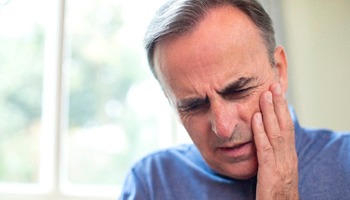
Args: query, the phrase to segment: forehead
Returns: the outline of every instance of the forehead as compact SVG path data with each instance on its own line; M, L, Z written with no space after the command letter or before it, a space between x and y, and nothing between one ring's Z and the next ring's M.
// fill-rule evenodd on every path
M261 60L267 60L267 53L261 37L257 28L253 22L242 12L236 8L228 6L211 9L205 17L191 32L176 38L169 38L161 42L156 46L154 59L155 63L155 69L162 85L168 87L176 93L181 85L185 86L194 82L201 82L211 84L211 87L220 87L220 83L215 79L227 79L249 73L253 70L252 66L258 65Z

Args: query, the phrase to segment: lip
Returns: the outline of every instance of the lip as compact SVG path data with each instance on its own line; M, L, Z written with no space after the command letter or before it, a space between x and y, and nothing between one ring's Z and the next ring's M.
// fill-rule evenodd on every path
M236 159L248 156L251 154L252 154L253 149L253 145L252 141L244 143L243 143L232 146L224 147L218 147L217 149L220 154L226 157L234 158Z

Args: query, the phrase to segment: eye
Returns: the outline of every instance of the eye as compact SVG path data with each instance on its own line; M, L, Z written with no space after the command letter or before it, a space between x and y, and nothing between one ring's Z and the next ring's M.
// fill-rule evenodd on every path
M223 98L228 99L234 100L238 99L242 99L250 95L253 88L254 87L247 87L249 88L245 88L232 91L228 92L224 94L222 94Z
M209 100L206 99L202 100L198 99L189 102L182 105L179 105L178 108L179 112L184 113L194 113L207 110L209 107Z

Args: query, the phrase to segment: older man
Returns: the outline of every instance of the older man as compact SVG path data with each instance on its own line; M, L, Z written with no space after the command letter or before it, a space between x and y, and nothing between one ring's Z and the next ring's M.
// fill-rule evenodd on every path
M179 115L182 123L193 141L195 145L184 145L172 148L149 155L134 166L126 180L121 199L300 199L345 199L350 197L350 136L321 130L309 130L301 128L290 112L284 94L288 88L287 63L284 49L280 46L276 47L271 20L259 3L254 0L170 0L157 12L146 34L146 47L151 68L163 89L166 96Z

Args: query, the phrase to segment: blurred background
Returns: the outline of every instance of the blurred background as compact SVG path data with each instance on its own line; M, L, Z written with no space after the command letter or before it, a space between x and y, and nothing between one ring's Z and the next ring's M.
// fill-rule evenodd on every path
M157 149L190 141L186 133L177 121L159 87L149 71L142 43L144 31L153 13L164 0L152 0L148 1L136 0L35 0L31 1L19 0L0 0L0 199L78 199L116 199L120 191L123 180L129 167L142 156ZM348 121L350 117L350 97L348 81L350 72L348 61L350 49L350 0L336 0L331 2L324 0L260 0L272 16L276 29L278 42L286 48L289 64L289 77L290 81L288 97L302 124L306 126L330 128L341 131L350 129Z

